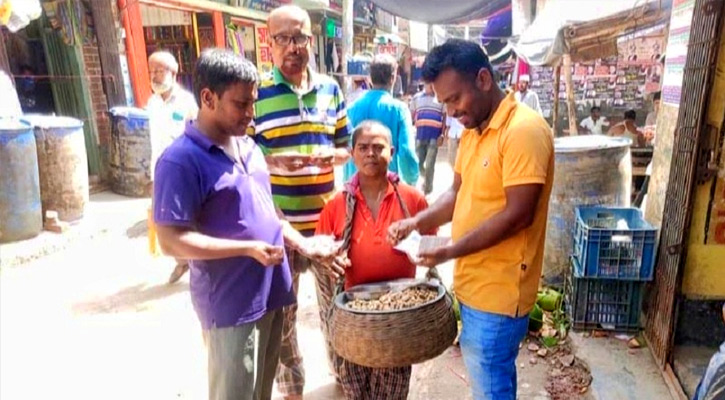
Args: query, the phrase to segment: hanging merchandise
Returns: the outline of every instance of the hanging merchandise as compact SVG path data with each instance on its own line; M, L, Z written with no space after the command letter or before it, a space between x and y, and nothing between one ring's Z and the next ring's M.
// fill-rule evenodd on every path
M243 56L245 55L244 42L243 34L237 28L235 24L229 24L226 29L227 29L227 42L228 46L235 54Z
M0 26L6 26L10 31L14 33L27 26L31 21L40 17L42 11L39 0L0 0Z
M340 63L340 62L337 50L336 45L333 40L332 49L332 55L333 71L337 73Z
M84 1L64 0L43 2L42 5L44 11L52 28L59 31L64 43L68 45L85 44L83 45L93 44L95 40L95 35L92 23L91 11L89 5Z

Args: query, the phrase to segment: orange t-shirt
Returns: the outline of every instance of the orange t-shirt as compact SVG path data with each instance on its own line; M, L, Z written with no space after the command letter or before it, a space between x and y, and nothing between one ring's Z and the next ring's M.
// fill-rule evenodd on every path
M454 172L461 174L461 186L458 192L452 222L452 241L457 241L506 207L506 197L505 188L518 185L539 184L543 186L532 225L491 247L457 259L454 274L454 287L457 296L462 303L481 311L512 316L526 315L532 308L535 302L542 268L549 199L553 184L554 166L554 143L552 131L543 118L531 109L515 100L513 94L509 94L500 104L484 130L476 129L465 131L461 139Z
M386 241L387 231L391 223L406 218L394 191L393 185L389 182L387 191L381 202L377 219L374 219L359 188L354 188L357 201L354 215L352 235L348 256L352 266L346 271L345 284L346 289L356 285L405 278L415 278L415 266L404 253L397 251ZM345 193L341 191L323 208L315 234L333 235L337 240L341 239L345 225L346 213ZM398 191L412 216L425 209L428 205L423 194L414 188L399 182Z

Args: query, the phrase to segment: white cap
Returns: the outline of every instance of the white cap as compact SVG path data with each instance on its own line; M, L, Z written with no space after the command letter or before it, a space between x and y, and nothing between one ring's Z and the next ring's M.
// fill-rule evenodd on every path
M519 78L519 82L530 82L530 76L525 74L526 75L521 75Z

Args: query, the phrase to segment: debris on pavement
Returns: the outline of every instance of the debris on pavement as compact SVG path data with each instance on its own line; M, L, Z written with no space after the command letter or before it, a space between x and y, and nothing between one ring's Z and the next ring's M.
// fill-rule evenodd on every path
M567 340L556 347L556 352L549 357L552 359L553 364L549 371L549 378L545 386L552 400L576 399L586 392L591 384L592 378L589 368L584 361L578 358L572 353L572 349Z

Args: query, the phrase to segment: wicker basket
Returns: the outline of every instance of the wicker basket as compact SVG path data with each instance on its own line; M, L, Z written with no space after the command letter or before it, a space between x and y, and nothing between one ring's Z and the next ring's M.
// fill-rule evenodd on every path
M335 352L343 358L359 365L376 368L386 368L406 366L426 361L443 353L453 342L457 334L457 325L452 304L452 298L443 285L436 283L439 293L434 301L414 308L382 312L378 311L369 312L353 311L344 306L347 299L345 291L335 297L329 324L331 340Z

